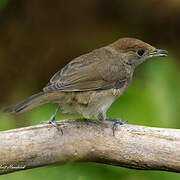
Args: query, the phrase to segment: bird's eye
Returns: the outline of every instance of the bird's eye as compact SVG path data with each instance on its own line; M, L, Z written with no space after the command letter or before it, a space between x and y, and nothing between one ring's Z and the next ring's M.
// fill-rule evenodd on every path
M138 55L141 56L144 54L144 50L143 49L139 49L137 52Z

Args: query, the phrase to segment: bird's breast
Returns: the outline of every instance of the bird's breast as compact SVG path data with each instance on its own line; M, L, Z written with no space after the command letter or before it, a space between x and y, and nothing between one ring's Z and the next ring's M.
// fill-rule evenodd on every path
M124 85L122 88L118 89L99 90L93 91L75 92L69 93L71 92L64 92L64 96L58 101L61 105L62 109L64 113L75 114L81 114L85 117L88 118L92 116L98 117L96 116L101 113L106 113L106 112L113 102L123 93L126 88Z

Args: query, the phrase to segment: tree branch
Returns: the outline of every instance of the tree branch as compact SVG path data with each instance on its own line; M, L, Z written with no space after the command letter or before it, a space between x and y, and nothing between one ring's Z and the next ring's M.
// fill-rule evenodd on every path
M150 170L160 170L180 172L180 130L139 126L127 124L119 126L115 133L115 136L112 135L112 125L90 120L77 119L75 120L65 120L58 122L63 131L63 134L54 127L52 125L44 124L0 132L0 174L3 174L15 171L53 164L54 163L62 163L70 161L83 161L105 163L130 168Z

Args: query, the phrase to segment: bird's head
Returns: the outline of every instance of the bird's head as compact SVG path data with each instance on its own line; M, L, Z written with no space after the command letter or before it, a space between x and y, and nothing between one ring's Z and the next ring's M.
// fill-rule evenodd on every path
M137 66L145 61L149 58L156 57L162 57L167 56L167 52L168 53L166 50L158 49L140 40L133 38L122 38L117 41L111 44L110 46L117 51L120 55L120 59L126 64L130 65L135 68Z

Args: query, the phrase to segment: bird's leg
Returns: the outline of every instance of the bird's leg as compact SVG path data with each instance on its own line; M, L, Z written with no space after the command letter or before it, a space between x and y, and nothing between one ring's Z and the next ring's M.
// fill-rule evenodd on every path
M60 104L58 104L54 112L51 117L48 121L42 121L39 123L47 123L51 124L57 128L59 131L59 128L55 119L56 114L60 106Z
M121 119L117 118L107 118L104 120L113 122L113 137L115 135L115 131L119 125L122 125L127 123L127 120L123 121Z

